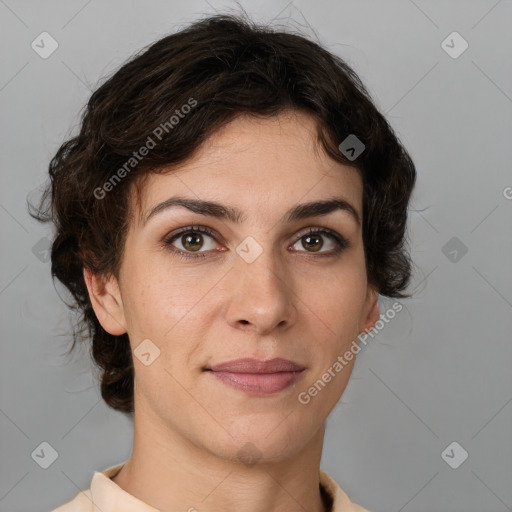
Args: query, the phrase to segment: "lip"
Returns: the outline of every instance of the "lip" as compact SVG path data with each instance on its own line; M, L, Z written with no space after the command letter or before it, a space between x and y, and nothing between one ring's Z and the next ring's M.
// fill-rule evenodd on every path
M248 358L229 361L204 369L222 382L232 387L243 391L250 394L256 394L263 395L276 393L285 389L290 386L299 378L305 367L295 362L280 358L264 361Z
M302 371L304 366L289 360L281 358L276 358L264 361L252 358L242 358L221 363L207 368L209 370L216 372L246 373L261 374L266 374L282 372L287 372Z

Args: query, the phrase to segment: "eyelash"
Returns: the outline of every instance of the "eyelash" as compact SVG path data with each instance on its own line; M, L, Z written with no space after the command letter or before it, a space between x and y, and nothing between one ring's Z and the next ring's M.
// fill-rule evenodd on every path
M178 257L187 260L208 257L208 251L203 251L195 253L183 251L172 246L172 243L181 236L188 233L204 233L216 239L216 233L208 227L194 225L185 227L171 234L165 238L163 242L165 247L173 252ZM310 227L295 240L292 245L298 242L300 239L312 234L319 235L325 235L332 239L335 243L336 247L328 253L322 253L314 254L314 251L308 254L314 257L331 257L336 256L346 249L350 246L348 240L336 232L328 228ZM307 251L297 251L304 252L308 253Z

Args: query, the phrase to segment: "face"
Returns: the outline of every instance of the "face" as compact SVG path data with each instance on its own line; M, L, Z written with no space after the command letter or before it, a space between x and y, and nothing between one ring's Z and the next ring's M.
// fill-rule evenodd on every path
M130 226L118 281L111 277L105 284L104 294L93 296L90 275L86 277L98 320L112 334L128 333L134 355L135 375L135 414L142 414L205 450L223 458L236 459L247 442L255 446L263 459L274 460L294 455L318 433L346 387L355 359L336 372L332 368L357 340L357 336L378 320L377 293L368 286L360 221L362 217L362 183L358 171L329 159L317 143L314 121L304 113L288 112L267 120L243 115L211 136L190 160L164 174L151 174L144 185L141 202ZM331 379L312 394L307 391L331 368Z

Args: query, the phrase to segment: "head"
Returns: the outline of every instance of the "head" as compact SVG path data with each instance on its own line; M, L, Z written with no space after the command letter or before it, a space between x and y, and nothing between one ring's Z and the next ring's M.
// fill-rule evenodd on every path
M274 459L299 448L319 429L347 386L353 360L307 405L297 400L298 394L320 378L362 333L379 319L378 295L404 298L412 267L406 248L407 207L415 180L415 168L409 156L353 70L344 61L308 39L229 16L216 16L196 23L149 46L115 72L91 96L83 114L79 134L62 145L50 163L50 184L35 217L55 224L56 234L52 249L52 273L70 290L89 336L93 357L101 372L101 393L108 406L126 413L141 411L217 454L228 456L249 440ZM265 359L279 357L294 361L304 368L298 380L281 392L263 396L250 395L211 378L211 368L226 361L246 357ZM339 148L350 135L365 145L357 159ZM215 422L199 404L210 404ZM268 435L288 413L290 417L272 435ZM299 441L291 447L282 441L291 437ZM77 330L72 344L84 339Z

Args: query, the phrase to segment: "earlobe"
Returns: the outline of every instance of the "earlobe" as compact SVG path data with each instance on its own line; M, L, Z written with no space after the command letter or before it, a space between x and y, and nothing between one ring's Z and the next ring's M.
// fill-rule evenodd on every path
M98 321L107 332L113 335L121 335L127 332L123 305L119 287L117 280L114 275L106 276L95 274L89 269L84 267L83 272L84 279L88 290L90 300Z
M379 292L371 287L368 291L367 304L367 313L362 325L360 332L367 332L371 330L376 324L380 317L380 310L378 302Z

